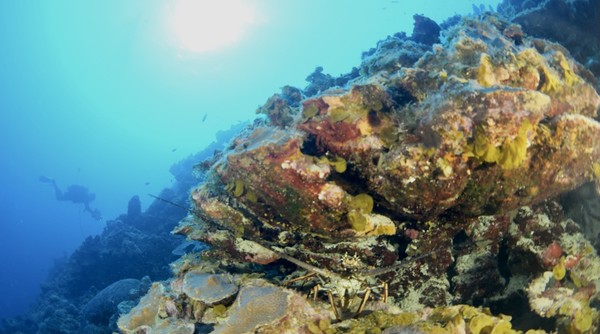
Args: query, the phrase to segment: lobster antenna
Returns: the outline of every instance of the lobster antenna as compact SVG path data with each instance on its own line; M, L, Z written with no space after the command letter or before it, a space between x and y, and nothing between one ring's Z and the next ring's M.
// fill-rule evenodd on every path
M171 201L160 197L152 194L148 193L148 196L152 197L156 199L166 203L182 209L189 212L189 213L193 213L195 212L191 209L182 205Z
M372 270L363 271L362 274L367 276L371 276L375 277L401 268L407 265L407 263L411 261L415 261L431 256L435 256L439 252L443 250L443 248L438 248L425 253L420 255L405 258L400 261L403 261L386 267L371 269Z

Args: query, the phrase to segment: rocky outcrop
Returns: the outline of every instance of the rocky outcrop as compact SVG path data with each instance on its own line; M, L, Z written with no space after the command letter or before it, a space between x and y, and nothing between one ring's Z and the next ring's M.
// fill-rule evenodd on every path
M580 233L581 227L566 217L556 197L600 179L600 125L597 121L600 101L592 74L560 44L523 33L520 25L490 13L481 13L449 25L440 33L430 21L419 17L422 30L410 37L393 35L364 57L358 77L334 88L318 69L314 79L323 79L324 86L317 88L312 81L308 95L288 85L258 110L267 116L240 132L228 150L206 162L207 180L192 192L193 210L173 232L210 245L209 251L186 255L173 264L174 274L161 296L175 306L175 312L147 326L153 331L166 319L183 320L205 330L271 333L275 322L279 332L300 333L361 332L366 329L390 332L420 332L513 333L518 330L590 333L599 327L596 286L600 283L599 258L589 241ZM218 303L194 302L189 294L177 293L183 284L189 289L191 274L202 287L211 276L215 284L226 284L216 279L230 276L239 288L235 302L226 297ZM281 311L292 306L289 287L309 296L312 304L297 298L300 307L283 319ZM257 319L240 320L239 305L266 312ZM255 277L259 275L270 292L255 291ZM262 292L273 297L260 303ZM248 299L249 290L259 295Z

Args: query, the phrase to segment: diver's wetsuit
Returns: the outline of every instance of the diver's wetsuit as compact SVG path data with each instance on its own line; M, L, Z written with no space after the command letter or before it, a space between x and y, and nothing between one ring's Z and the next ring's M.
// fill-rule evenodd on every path
M98 209L92 209L89 203L95 199L95 194L89 192L89 191L86 187L79 185L70 185L64 193L56 184L55 180L45 177L40 177L40 181L46 183L51 183L54 189L55 193L56 199L60 201L70 201L74 203L80 203L84 204L84 210L88 212L95 220L102 220L102 215Z

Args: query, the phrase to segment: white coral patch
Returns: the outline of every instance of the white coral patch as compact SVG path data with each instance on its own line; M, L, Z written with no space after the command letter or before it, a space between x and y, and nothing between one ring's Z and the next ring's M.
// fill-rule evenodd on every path
M341 206L344 196L345 198L346 192L342 188L335 184L327 183L322 186L320 191L318 195L318 199L326 204L331 207L337 208Z

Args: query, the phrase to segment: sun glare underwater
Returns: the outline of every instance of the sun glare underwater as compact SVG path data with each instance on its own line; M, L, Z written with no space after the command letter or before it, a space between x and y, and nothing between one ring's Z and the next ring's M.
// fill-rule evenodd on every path
M600 55L600 2L596 0L463 0L453 1L357 0L150 0L142 2L50 0L38 3L10 0L0 2L0 124L0 166L0 333L44 334L159 333L598 333L600 329Z
M207 1L181 0L176 2L168 20L170 29L180 48L193 52L199 53L216 50L234 44L243 37L245 32L257 21L256 9L251 2L241 0Z

